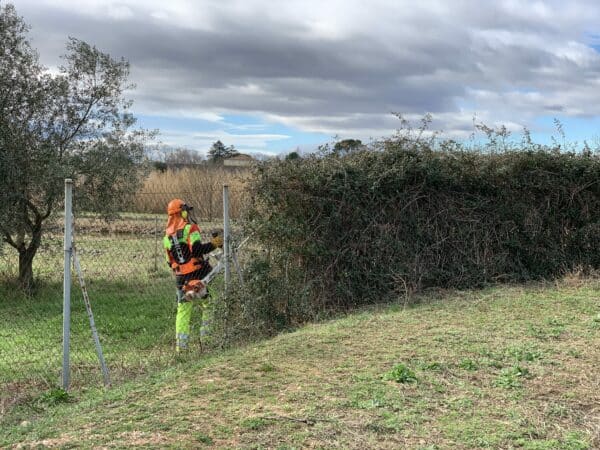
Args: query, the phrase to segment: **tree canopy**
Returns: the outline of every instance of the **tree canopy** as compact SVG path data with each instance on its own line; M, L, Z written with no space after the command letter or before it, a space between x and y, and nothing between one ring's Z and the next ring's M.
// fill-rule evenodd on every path
M339 154L344 155L342 154L347 154L365 147L361 140L355 139L344 139L336 142L333 148L333 152Z
M225 146L220 140L218 140L212 144L211 148L208 153L209 157L212 162L219 162L225 159L239 154L239 152L235 149L233 145L229 146Z
M136 168L143 161L145 144L152 134L140 129L134 129L135 119L129 110L132 103L123 97L124 91L132 86L128 84L129 64L123 59L116 59L81 40L70 37L59 73L51 73L40 64L37 52L32 47L27 37L28 27L12 5L0 6L0 237L19 253L19 280L25 288L30 289L33 281L32 262L42 240L42 224L61 203L65 177L76 180L79 207L106 211L116 207L119 201L136 187L138 180Z
M203 156L197 151L182 147L178 147L169 152L165 154L164 161L167 165L172 165L176 164L185 165L190 165L201 164L204 160Z

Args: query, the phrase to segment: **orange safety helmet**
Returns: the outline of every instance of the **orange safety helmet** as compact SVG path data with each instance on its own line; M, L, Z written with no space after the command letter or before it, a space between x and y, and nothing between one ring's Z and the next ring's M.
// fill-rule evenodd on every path
M183 200L179 199L174 199L168 204L167 209L167 211L168 215L174 215L185 211L186 212L193 210L193 207L186 204Z
M177 198L172 200L168 204L167 209L168 217L166 233L170 235L174 234L177 230L182 229L185 225L189 223L188 218L189 211L193 210L193 207L189 206L182 200Z

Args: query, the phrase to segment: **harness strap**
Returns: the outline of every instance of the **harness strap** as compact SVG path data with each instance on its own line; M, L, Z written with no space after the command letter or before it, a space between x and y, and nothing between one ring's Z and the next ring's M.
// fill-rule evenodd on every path
M176 275L185 275L193 272L197 270L203 266L203 261L197 258L193 257L188 262L181 264L174 262L171 267L175 270Z

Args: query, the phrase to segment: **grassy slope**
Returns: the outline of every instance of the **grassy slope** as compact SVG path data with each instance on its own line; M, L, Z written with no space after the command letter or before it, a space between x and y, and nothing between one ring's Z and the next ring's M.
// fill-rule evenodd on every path
M393 306L354 314L340 320L311 326L249 347L178 364L159 375L105 392L88 392L71 404L20 410L0 424L0 447L22 443L33 446L169 447L196 448L204 445L222 448L478 448L576 449L600 447L600 283L574 281L556 286L501 287L479 291L446 294L441 302L430 295L419 305L404 310ZM416 374L417 383L388 382L381 377L399 363L407 364Z

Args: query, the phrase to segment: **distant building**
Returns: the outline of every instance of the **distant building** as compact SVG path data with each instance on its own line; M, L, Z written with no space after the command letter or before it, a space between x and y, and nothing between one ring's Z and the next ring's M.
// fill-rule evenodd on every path
M254 161L255 161L253 157L249 155L245 154L240 154L233 156L223 160L223 165L229 167L246 167L251 166Z

